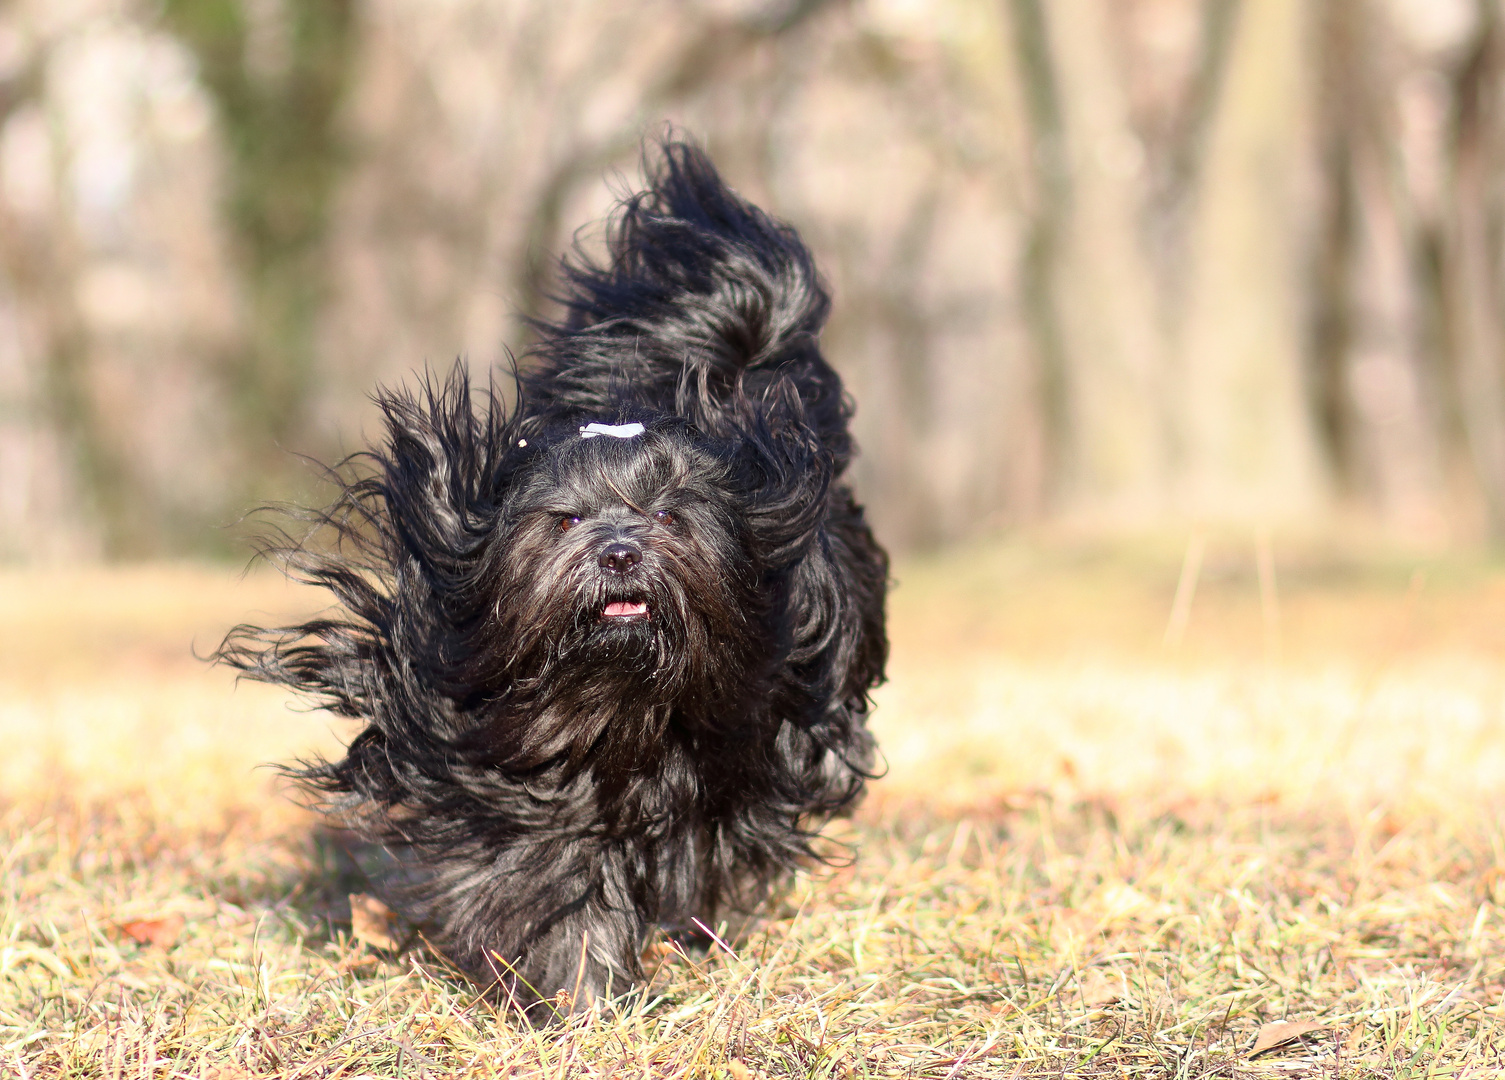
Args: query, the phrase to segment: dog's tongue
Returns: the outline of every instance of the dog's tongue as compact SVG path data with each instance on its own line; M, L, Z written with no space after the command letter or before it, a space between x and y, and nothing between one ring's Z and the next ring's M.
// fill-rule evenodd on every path
M607 604L603 613L605 617L626 617L646 615L648 610L645 602L632 602L618 601Z

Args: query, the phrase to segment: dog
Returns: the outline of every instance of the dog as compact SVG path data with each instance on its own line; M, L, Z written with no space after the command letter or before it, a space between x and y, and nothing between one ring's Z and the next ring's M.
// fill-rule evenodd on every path
M287 769L346 824L396 854L407 878L398 903L468 975L539 1022L632 990L644 978L639 959L654 932L706 932L721 919L752 912L791 870L819 856L811 842L825 820L850 811L873 776L876 747L866 725L871 692L885 674L887 560L844 479L853 451L850 399L817 344L830 307L828 292L797 232L735 195L695 144L667 138L644 155L648 187L624 200L606 228L606 259L561 259L561 319L535 324L538 339L504 384L473 392L462 365L410 392L378 391L385 441L333 471L341 492L329 509L311 513L310 539L268 545L290 575L331 591L338 613L285 628L235 627L216 655L251 678L285 686L361 727L341 760L302 762Z

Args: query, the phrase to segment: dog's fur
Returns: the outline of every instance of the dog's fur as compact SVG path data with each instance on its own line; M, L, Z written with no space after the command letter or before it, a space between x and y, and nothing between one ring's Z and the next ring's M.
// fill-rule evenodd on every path
M295 770L346 820L399 853L409 866L408 913L432 926L458 965L537 1015L565 991L579 1002L626 990L642 977L638 957L655 925L684 930L755 906L784 873L812 855L812 830L859 799L876 752L865 726L869 690L883 677L886 561L842 477L851 457L848 398L816 344L830 300L796 232L735 196L696 147L672 141L660 147L648 189L624 201L608 233L609 263L565 262L562 321L543 325L510 410L493 387L476 405L462 369L414 395L382 392L386 444L341 471L342 497L315 518L338 542L277 547L292 574L332 590L344 612L283 629L236 627L217 655L256 679L292 687L334 713L364 722L344 758ZM637 422L646 429L635 438L581 437L583 424Z

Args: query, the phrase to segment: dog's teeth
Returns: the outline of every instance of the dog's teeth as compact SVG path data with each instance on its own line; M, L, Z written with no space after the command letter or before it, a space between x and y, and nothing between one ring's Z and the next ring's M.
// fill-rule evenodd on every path
M626 617L644 615L648 613L647 604L642 602L623 602L619 601L607 604L603 613L606 617Z

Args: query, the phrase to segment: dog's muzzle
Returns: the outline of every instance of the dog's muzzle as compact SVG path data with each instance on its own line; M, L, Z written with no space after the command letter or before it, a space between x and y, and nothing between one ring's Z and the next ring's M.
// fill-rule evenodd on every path
M599 555L598 564L606 573L615 577L624 577L631 574L642 561L642 551L634 545L618 541L608 546ZM606 604L602 612L602 618L612 621L631 621L650 617L646 602L639 600L616 600Z

